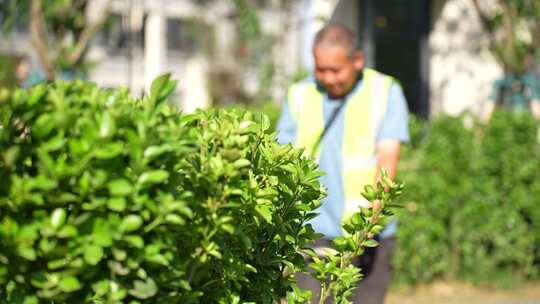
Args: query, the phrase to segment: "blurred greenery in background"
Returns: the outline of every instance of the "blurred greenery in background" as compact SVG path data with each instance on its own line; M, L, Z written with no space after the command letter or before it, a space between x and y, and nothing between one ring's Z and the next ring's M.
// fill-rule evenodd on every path
M404 147L398 176L406 185L402 202L405 207L399 214L398 245L394 256L395 282L409 284L427 283L440 279L468 281L477 284L511 285L537 278L540 259L540 167L537 132L539 123L527 112L498 111L494 113L489 123L482 123L465 116L457 117L442 116L429 123L413 118L411 122L412 143Z
M492 98L498 106L509 108L516 108L520 110L527 109L531 102L540 98L540 81L533 71L540 61L540 0L498 0L487 2L482 2L478 0L472 0L489 44L490 50L494 58L505 74L493 83L493 89Z
M16 81L15 72L17 64L16 58L12 56L5 54L0 54L0 87L13 87L16 85Z
M17 26L26 25L29 31L30 40L44 70L47 79L52 80L60 73L67 71L80 77L86 75L89 67L85 59L92 38L103 28L109 16L109 9L110 1L101 6L93 7L96 18L88 19L85 14L91 1L83 0L23 0L13 1L5 0L0 2L0 26L4 34L8 34L15 30Z

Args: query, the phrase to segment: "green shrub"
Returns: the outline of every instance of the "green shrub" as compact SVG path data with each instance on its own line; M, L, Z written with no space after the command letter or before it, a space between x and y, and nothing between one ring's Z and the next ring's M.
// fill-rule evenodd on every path
M484 282L491 283L502 280L521 280L533 277L540 255L539 237L540 213L537 206L540 202L540 178L537 135L538 124L529 113L496 112L487 125L477 123L469 128L464 126L463 117L441 117L431 123L422 141L405 154L400 173L408 189L403 198L404 209L399 214L398 248L393 259L398 281L409 283L429 282L438 279L461 279L478 283Z
M0 94L0 297L0 301L34 303L48 301L64 303L100 302L199 303L230 303L247 302L268 303L283 297L290 288L291 271L304 268L304 261L299 251L316 236L306 221L312 217L322 195L315 164L301 157L301 152L276 143L265 118L256 119L249 113L230 111L199 112L184 116L162 104L175 85L162 76L153 83L150 96L139 100L130 98L125 90L104 90L83 82L61 82Z
M398 216L400 221L398 233L399 247L394 259L397 274L402 278L414 282L421 282L428 281L436 277L450 272L452 257L452 233L451 228L459 228L452 223L452 210L459 208L468 200L468 180L464 177L469 174L470 168L473 133L464 128L460 118L445 117L434 122L429 130L429 134L418 148L418 156L412 153L411 158L416 157L418 167L400 171L409 191L403 196L405 208Z
M540 162L537 135L538 122L527 112L501 112L495 113L480 139L475 183L475 191L472 203L463 210L463 218L476 218L476 222L463 221L463 229L468 232L466 240L472 244L477 244L476 248L464 248L463 257L463 273L471 279L488 279L492 276L497 279L507 277L514 279L521 279L533 276L536 268L534 264L540 256L539 236L540 214L538 207L540 203Z
M270 125L270 130L275 130L281 111L280 107L273 101L270 100L262 103L248 104L241 104L241 103L229 105L222 108L229 109L234 109L242 111L246 110L254 113L258 115L264 115L268 117Z

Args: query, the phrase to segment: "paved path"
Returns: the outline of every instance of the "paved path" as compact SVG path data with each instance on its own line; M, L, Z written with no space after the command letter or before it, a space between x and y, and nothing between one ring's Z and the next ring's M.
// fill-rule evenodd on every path
M535 284L530 284L518 288L510 289L495 289L477 288L462 284L438 283L413 289L393 291L388 295L386 304L540 304L540 282Z

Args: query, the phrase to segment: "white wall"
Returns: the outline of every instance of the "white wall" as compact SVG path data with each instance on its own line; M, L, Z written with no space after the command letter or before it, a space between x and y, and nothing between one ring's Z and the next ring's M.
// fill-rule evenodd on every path
M200 56L190 56L182 52L167 52L167 20L194 17L204 21L211 20L217 24L221 19L223 11L227 9L219 5L225 1L218 1L214 7L210 10L203 12L190 1L182 0L169 1L165 0L144 0L133 2L131 8L125 0L114 0L112 4L112 11L125 16L131 10L129 26L132 31L140 33L143 29L143 23L145 23L145 45L142 47L134 46L131 62L127 56L108 54L95 45L90 50L89 57L99 63L95 68L91 70L90 79L101 85L115 87L129 85L132 93L137 96L147 92L153 79L164 73L171 73L173 79L178 80L175 95L172 99L184 112L191 112L198 108L207 108L211 102L208 90L208 59ZM222 29L218 34L222 34L227 27L225 25L217 28ZM218 46L225 48L217 40ZM228 35L217 35L221 38Z
M431 114L436 115L442 112L452 114L457 114L468 110L475 114L484 116L491 102L489 98L493 81L502 76L502 71L489 51L487 37L482 31L478 17L471 0L447 0L436 20L429 39L429 43L431 55L430 68L430 92Z
M313 40L317 32L331 19L334 14L339 14L343 9L347 10L350 5L354 5L353 1L347 0L301 0L300 11L302 23L302 29L300 33L300 40L298 54L300 54L300 62L303 68L307 70L312 70L314 65L312 55L312 48ZM354 22L355 16L351 15L346 18L340 18L341 23ZM339 10L335 9L340 6Z

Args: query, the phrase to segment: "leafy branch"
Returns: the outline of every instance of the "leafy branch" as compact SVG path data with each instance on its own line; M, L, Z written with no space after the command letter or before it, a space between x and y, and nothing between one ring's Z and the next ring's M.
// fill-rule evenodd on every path
M393 214L392 209L399 206L395 203L396 198L402 193L403 184L394 182L389 178L386 170L381 171L381 180L374 186L366 185L362 194L371 204L366 208L361 207L359 211L355 213L345 221L342 227L346 234L333 240L334 249L327 248L321 252L316 252L310 248L304 252L313 260L308 267L314 271L309 274L321 283L321 291L319 299L320 304L324 303L327 299L332 298L334 303L351 303L348 298L362 277L361 270L352 264L354 258L363 254L367 247L375 247L379 244L375 239L376 235L382 231L385 223ZM298 295L301 291L296 289L295 299L307 300Z

